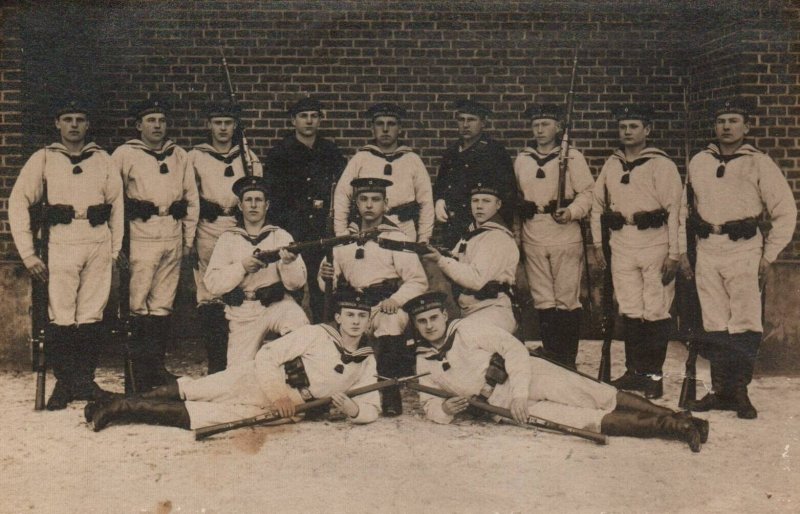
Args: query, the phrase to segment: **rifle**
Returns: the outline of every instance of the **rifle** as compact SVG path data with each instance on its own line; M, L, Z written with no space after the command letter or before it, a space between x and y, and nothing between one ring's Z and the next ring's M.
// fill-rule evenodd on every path
M394 251L403 251L416 253L421 256L432 253L431 246L437 251L444 256L447 257L455 258L449 249L439 246L433 246L426 243L407 241L399 241L386 239L382 239L378 241L379 247Z
M119 264L118 313L117 325L114 331L117 337L122 339L124 351L124 388L126 396L138 393L134 374L133 355L130 347L133 336L130 308L130 287L131 273L127 259L130 255L130 238L129 221L126 216L125 223L125 228L121 252L125 257L118 259Z
M240 145L240 156L246 177L254 175L254 167L250 152L249 146L240 117L235 124L234 138L234 142ZM230 98L231 106L238 106L236 95L232 83L226 59L222 48L220 48L220 53L222 60L222 64L225 74L228 94Z
M556 431L568 435L572 435L592 441L598 444L605 445L608 441L606 435L592 431L573 427L548 420L535 416L529 416L525 423L512 423L517 426L528 428L533 427ZM474 395L468 399L469 405L482 411L492 414L497 415L509 420L514 420L510 410L492 405L486 402L480 400ZM456 396L443 390L412 382L405 383L408 388L431 395L443 398L448 398Z
M333 302L333 278L324 278L325 285L323 309L323 322L328 322L332 320L334 311ZM329 198L329 209L326 228L329 236L334 236L334 198L337 181L332 179ZM330 264L333 265L333 245L326 252L325 260Z
M49 299L48 282L38 280L32 276L31 287L31 306L30 310L31 322L31 336L30 343L32 370L36 373L35 410L39 411L45 409L45 386L47 366L46 351L46 328L49 323ZM41 202L29 209L31 231L34 237L34 245L36 253L43 262L48 266L49 226L46 217L46 213L48 205L47 190L47 183L43 179L43 193ZM46 168L46 155L47 151L45 148L43 170Z
M332 248L337 246L370 239L376 237L379 232L379 228L375 228L356 234L351 234L329 238L296 243L294 243L278 249L266 251L258 249L254 250L253 256L262 262L267 265L280 260L279 253L282 248L294 254L301 254L303 251Z
M578 50L577 45L574 51L570 87L567 97L567 103L566 114L559 156L559 171L556 204L556 210L561 208L564 201L566 181L566 175L568 167L570 139L571 121L574 97L574 86L577 72Z
M611 269L611 262L612 254L610 246L610 230L606 215L610 213L610 201L607 187L604 183L604 212L601 217L602 250L606 263L603 275L602 309L601 326L603 341L600 364L598 374L598 379L603 382L609 383L611 379L611 348L613 336L615 317L613 294L613 283Z
M256 416L235 421L200 428L195 430L195 441L203 440L213 435L241 428L266 424L284 419L281 415L271 411ZM350 398L389 387L396 386L410 380L429 374L424 372L424 374L400 378L392 378L384 380L365 386L347 391L344 394ZM307 402L296 406L295 412L298 414L310 410L329 405L332 401L332 397L325 397Z
M700 347L700 343L697 338L699 303L694 278L685 277L680 281L675 283L680 285L679 317L681 330L686 329L686 343L689 351L685 365L685 373L678 404L680 408L685 409L696 400L696 363ZM687 220L685 224L687 247L687 256L692 268L695 268L697 253L696 245L697 241L694 223L689 222L695 214L694 193L689 174L689 154L690 150L689 131L689 111L686 88L684 88L684 107L685 111L684 126L684 143L686 184Z

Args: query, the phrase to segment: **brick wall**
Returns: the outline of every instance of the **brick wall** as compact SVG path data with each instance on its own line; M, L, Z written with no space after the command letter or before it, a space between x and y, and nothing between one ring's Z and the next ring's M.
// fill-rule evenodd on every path
M568 86L572 49L581 46L575 103L575 140L596 173L617 142L609 108L622 101L651 102L660 113L654 127L653 143L669 152L681 166L684 160L683 89L688 86L693 121L690 146L696 152L710 136L710 123L703 113L710 99L728 93L760 94L755 142L781 164L796 190L800 192L800 141L798 8L789 1L739 2L726 9L717 3L630 1L515 2L323 1L243 2L204 1L163 3L107 2L105 6L29 3L3 8L2 93L3 138L0 198L6 199L21 157L54 137L47 107L50 93L63 87L84 87L95 93L99 104L92 131L97 142L110 150L136 134L126 114L129 105L155 90L172 94L176 101L171 137L186 148L205 140L200 111L208 96L224 96L219 50L224 47L245 113L245 122L254 150L261 155L288 129L285 106L306 92L322 98L329 108L323 131L350 154L370 136L361 112L374 101L396 101L411 110L405 138L421 155L434 176L442 150L456 135L449 104L458 97L470 96L491 105L495 112L489 131L514 153L525 144L529 129L519 113L532 101L562 101ZM17 258L8 236L4 202L0 207L0 259ZM800 236L783 257L800 258Z

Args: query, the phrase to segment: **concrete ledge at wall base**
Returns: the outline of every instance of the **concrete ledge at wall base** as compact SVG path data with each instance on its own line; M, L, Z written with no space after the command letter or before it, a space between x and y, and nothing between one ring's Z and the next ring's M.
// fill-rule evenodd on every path
M800 278L800 261L779 261L774 264L769 276L766 291L766 318L764 328L764 337L756 369L756 374L773 375L800 375ZM30 278L20 263L0 262L0 289L5 301L0 302L0 318L5 322L0 325L0 369L30 370L29 335ZM184 267L175 306L173 332L177 339L196 339L200 333L194 301L194 287L191 270ZM590 316L586 315L581 329L583 339L600 339L600 292L597 286L600 282L600 275L593 272L593 309ZM538 320L529 298L527 302L525 306L522 332L525 340L538 340ZM442 277L431 273L431 288L449 290ZM112 311L116 301L116 273L107 313ZM621 320L617 319L614 339L620 341L623 336ZM524 273L519 272L517 278L520 286L524 288ZM179 347L170 351L180 351Z

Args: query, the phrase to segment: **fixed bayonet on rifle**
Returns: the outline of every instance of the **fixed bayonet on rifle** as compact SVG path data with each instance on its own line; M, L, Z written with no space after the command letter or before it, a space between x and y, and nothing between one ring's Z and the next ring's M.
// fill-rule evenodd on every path
M535 427L554 431L586 439L602 445L607 444L607 436L603 434L588 430L573 427L548 420L535 416L529 416L526 422L517 425L527 428ZM509 409L501 408L480 400L475 396L468 399L469 405L482 411L499 416L509 420L513 420L513 416ZM443 390L427 386L413 382L408 382L404 385L410 389L443 398L448 398L456 396Z
M279 251L284 249L294 254L300 254L305 251L326 249L338 246L371 239L377 236L380 230L377 228L355 234L351 234L323 239L294 243L278 249L267 251L256 249L252 255L265 264L269 264L280 260Z
M699 352L700 343L697 337L699 305L694 277L684 277L675 283L679 285L679 299L678 306L681 332L685 330L688 354L685 366L685 374L679 399L679 407L685 409L696 400L696 363ZM689 129L690 131L689 110L686 88L684 88L684 142L686 185L686 207L687 205L685 228L686 233L687 257L693 270L696 262L696 245L697 241L695 227L691 221L695 215L694 194L689 174L690 150Z
M235 125L234 142L240 146L240 156L246 177L254 175L254 166L249 147L240 115ZM231 107L238 106L235 90L234 90L224 51L220 47L220 52L222 60L222 65L225 73L227 90L230 100Z
M36 372L35 410L43 410L45 406L45 386L47 365L46 352L46 328L49 323L49 301L48 282L32 277L31 290L31 338L30 342L32 371ZM33 206L29 209L31 232L34 238L34 245L38 256L47 267L48 265L49 225L46 213L48 206L47 183L43 180L43 195L39 204ZM43 170L46 166L46 154L48 150L44 149L44 159Z
M270 411L260 415L231 422L204 427L195 430L195 440L203 440L213 435L241 428L263 425L285 419L279 414ZM383 380L369 385L347 391L343 394L351 398L389 387L400 385L408 381L427 375L428 373L400 378L395 378ZM310 410L329 405L332 401L332 397L323 397L325 398L316 399L296 406L295 411L298 414Z
M611 212L609 195L607 187L604 183L604 211L601 217L602 251L606 264L603 273L601 331L603 338L603 343L601 353L601 358L598 375L598 379L603 382L609 383L611 379L611 348L613 337L616 312L614 308L613 291L613 283L611 269L611 262L612 254L610 246L611 228L610 230L608 216Z
M556 202L556 210L562 208L564 202L566 183L566 175L568 167L570 140L571 123L574 95L574 86L577 72L578 50L577 45L574 52L570 86L567 96L566 111L561 144L559 155L559 167L558 184Z

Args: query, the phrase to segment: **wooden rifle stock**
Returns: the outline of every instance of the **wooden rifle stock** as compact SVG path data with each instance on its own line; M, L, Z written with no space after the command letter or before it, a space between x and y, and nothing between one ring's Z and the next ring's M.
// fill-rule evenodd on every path
M204 427L195 430L195 440L199 441L220 433L242 428L261 425L285 419L279 414L272 412L268 412L256 416L231 422ZM344 394L351 398L357 396L385 388L399 385L409 380L417 378L426 374L408 377L387 379L365 386L347 391ZM325 397L307 402L296 406L295 412L298 414L311 409L328 405L332 402L332 397Z
M236 121L234 136L234 141L240 145L240 156L243 166L244 171L246 176L250 176L254 175L254 165L250 153L249 147L240 115ZM238 104L224 52L220 47L220 54L222 59L222 63L226 79L226 84L228 92L230 98L231 106L238 106Z
M36 374L35 404L34 409L38 411L45 409L45 389L47 364L46 353L46 328L49 323L49 297L48 282L32 277L31 288L31 337L30 344L32 369ZM30 220L36 253L45 265L49 267L49 225L46 214L48 204L47 183L43 179L43 193L41 203L28 211L32 214ZM43 178L46 165L46 158L47 150L44 149Z
M529 416L527 422L518 424L518 426L531 427L529 426L555 431L589 440L596 443L603 445L607 444L607 436L603 434L588 430L576 428L551 421L535 416ZM469 404L474 407L488 413L500 416L513 421L513 416L509 409L498 407L477 399L474 395L468 399ZM443 398L450 398L456 396L443 390L427 386L413 382L407 382L405 385L409 388L424 393Z

